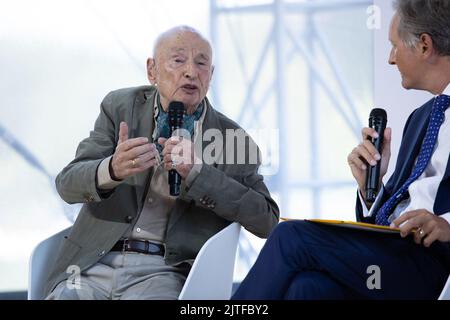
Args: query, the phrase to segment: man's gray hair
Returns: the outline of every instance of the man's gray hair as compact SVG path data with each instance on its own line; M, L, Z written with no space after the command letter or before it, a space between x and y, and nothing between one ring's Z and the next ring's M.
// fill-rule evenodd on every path
M434 47L440 55L446 56L450 56L450 0L394 0L394 7L400 19L398 29L399 36L404 41L407 46L414 47L419 40L422 34L428 34L432 38Z

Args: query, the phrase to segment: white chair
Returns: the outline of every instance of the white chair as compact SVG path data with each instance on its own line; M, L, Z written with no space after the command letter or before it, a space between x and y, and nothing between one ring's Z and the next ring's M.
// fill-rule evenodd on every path
M190 300L203 299L201 300L214 299L229 299L231 295L234 268L236 253L240 231L240 225L234 222L213 236L203 245L196 258L178 299ZM49 275L50 270L56 258L54 254L57 250L64 237L70 232L70 227L42 241L36 246L31 255L29 265L28 294L28 300L40 300L45 298L44 293L45 283Z
M449 277L443 290L439 298L439 300L450 300L450 274Z
M241 225L237 223L233 223L228 226L212 237L203 245L196 258L179 297L180 300L226 300L230 299L232 290L234 267Z
M28 284L28 291L27 295L29 300L41 300L45 298L44 294L45 284L50 272L50 270L56 258L54 253L58 251L59 247L65 236L69 234L71 228L69 227L46 239L39 243L33 250L29 261Z

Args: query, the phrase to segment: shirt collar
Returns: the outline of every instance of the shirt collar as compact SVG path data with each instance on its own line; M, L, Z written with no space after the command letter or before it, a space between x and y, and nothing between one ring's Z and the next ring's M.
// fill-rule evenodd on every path
M449 96L450 96L450 83L445 89L442 94Z
M154 119L157 119L158 116L160 111L160 105L162 109L162 107L160 104L160 95L158 91L154 100L154 107L153 105L154 111ZM203 107L202 113L198 121L201 123L203 123L204 118L205 118L207 106L206 99L203 99L199 106L199 108L201 104Z

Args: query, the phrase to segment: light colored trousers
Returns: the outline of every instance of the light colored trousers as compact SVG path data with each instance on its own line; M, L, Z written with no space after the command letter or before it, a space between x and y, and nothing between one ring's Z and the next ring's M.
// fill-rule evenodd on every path
M166 265L162 256L145 254L130 252L110 252L97 263L80 274L79 281L74 282L78 285L72 285L71 281L61 281L46 299L51 300L127 300L151 300L155 299L164 300L172 300L177 299L186 279L189 269L186 267L175 267Z

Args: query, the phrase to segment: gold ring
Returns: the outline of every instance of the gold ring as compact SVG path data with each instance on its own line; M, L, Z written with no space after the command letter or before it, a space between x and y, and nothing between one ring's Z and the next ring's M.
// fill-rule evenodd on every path
M135 167L136 165L137 159L136 158L132 160L132 166Z
M420 228L419 231L419 235L422 236L424 235L424 233L423 229Z

